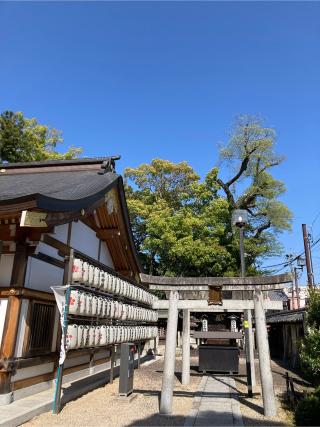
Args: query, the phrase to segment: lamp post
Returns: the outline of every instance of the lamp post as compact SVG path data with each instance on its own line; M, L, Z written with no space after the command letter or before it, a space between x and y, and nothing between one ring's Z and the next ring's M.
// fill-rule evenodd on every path
M246 210L241 209L237 209L233 211L232 216L232 225L234 225L238 227L240 232L240 250L241 272L241 277L245 277L245 267L244 246L244 228L245 226L248 222L248 214Z
M250 310L245 310L244 313L244 322L243 322L245 334L246 367L247 369L247 378L248 396L251 397L253 396L252 386L255 385L255 379L254 356L253 344L252 325L252 318ZM245 278L245 266L244 243L244 228L248 221L248 214L246 210L240 209L235 209L232 214L232 225L233 225L239 228L240 236L240 250L241 272L241 277Z

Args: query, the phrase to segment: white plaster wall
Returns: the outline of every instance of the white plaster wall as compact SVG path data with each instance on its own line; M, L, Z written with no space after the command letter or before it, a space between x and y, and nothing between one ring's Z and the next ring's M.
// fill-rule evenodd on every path
M19 322L18 331L15 350L15 357L22 357L22 353L24 340L26 325L26 321L28 309L29 301L25 299L23 299L21 305Z
M39 260L29 257L28 262L25 283L25 287L46 292L53 292L50 288L52 286L59 286L63 285L63 269L60 268Z
M76 222L73 222L72 225L71 237L70 246L97 260L98 260L98 256L99 240L96 236L95 231L90 228L80 221Z
M38 242L40 243L38 244L35 252L36 254L40 252L47 255L51 256L55 258L63 261L64 259L64 258L58 255L58 250L42 242Z
M68 230L69 224L61 224L63 225L55 226L54 229L54 233L51 233L52 236L56 239L64 243L67 243Z
M6 287L10 286L11 280L12 270L13 266L14 256L13 254L2 254L0 257L0 287Z
M8 299L6 298L1 298L0 301L0 348L1 346L2 338L4 326L6 314L7 308Z
M101 241L100 261L100 262L112 268L114 268L114 265L108 248L106 243L103 241Z

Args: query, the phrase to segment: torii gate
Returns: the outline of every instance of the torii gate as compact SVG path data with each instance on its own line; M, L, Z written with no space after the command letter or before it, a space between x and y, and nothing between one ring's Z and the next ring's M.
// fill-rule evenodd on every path
M160 407L160 413L168 415L172 413L172 408L175 362L177 325L178 321L178 309L183 309L182 377L182 384L188 384L190 377L190 312L244 312L248 322L249 340L253 343L251 319L251 310L254 309L255 322L259 357L259 365L264 411L265 416L271 417L277 414L270 359L270 355L265 314L265 310L283 310L282 301L268 301L263 298L263 291L283 289L288 283L292 283L292 276L288 274L269 276L261 276L241 278L237 277L169 277L140 274L142 283L149 285L150 289L165 291L168 300L157 300L152 308L159 309L168 309L168 315L163 374ZM252 299L223 299L221 305L208 305L208 298L209 290L213 287L218 287L223 291L243 291L248 291L253 295ZM254 368L254 361L253 350L249 355L252 373Z

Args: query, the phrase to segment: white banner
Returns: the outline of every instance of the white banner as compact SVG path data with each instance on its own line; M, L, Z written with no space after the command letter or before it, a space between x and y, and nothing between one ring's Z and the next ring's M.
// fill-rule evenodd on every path
M68 288L68 286L56 286L51 288L53 291L56 301L60 314L60 320L62 332L61 340L60 353L59 361L59 365L62 365L64 363L66 356L66 341L64 331L64 322L65 308L66 292Z

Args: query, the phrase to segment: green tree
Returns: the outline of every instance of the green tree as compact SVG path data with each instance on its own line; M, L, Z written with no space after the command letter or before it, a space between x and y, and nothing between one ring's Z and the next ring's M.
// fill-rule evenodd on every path
M307 312L307 327L308 331L301 344L300 349L300 356L305 373L313 383L318 384L320 383L320 289L309 290L309 300Z
M235 169L233 176L226 181L219 177L221 171L216 167L209 171L203 182L187 162L175 163L155 158L150 164L144 164L136 168L130 168L125 171L127 200L137 246L144 260L146 270L151 274L202 276L238 275L240 266L238 232L231 227L231 214L233 209L240 208L247 209L250 215L250 223L246 231L247 273L257 275L259 263L262 257L279 253L280 249L277 239L277 233L290 228L291 214L287 207L276 198L285 191L283 184L272 177L269 169L281 163L282 159L274 154L275 136L273 130L266 128L257 119L240 116L228 142L221 149L220 154L222 163L227 163L228 170Z
M35 118L29 119L24 117L23 113L19 112L5 111L0 115L0 161L15 162L22 162L46 160L57 159L72 159L77 157L81 152L80 148L70 147L66 153L60 153L56 151L57 145L63 141L61 132L53 128L49 128L48 126L39 124Z
M127 185L127 198L134 234L138 248L144 259L146 270L153 274L180 275L220 275L227 269L231 260L227 249L220 244L220 239L224 232L225 220L228 210L227 202L216 195L217 188L215 183L216 171L212 171L202 184L199 177L190 166L185 162L175 164L165 160L155 159L149 164L144 164L135 169L131 168L125 171L125 177L134 185Z
M249 216L249 223L246 229L246 260L249 271L254 273L254 269L264 257L281 253L281 248L277 239L280 232L291 229L292 214L286 205L277 198L286 191L283 182L275 179L271 174L271 169L281 164L284 158L275 153L276 135L274 129L265 126L262 119L246 115L237 117L228 142L220 148L220 160L221 166L226 166L229 176L225 181L218 177L217 182L224 193L228 202L230 215L234 209L246 209ZM238 258L238 243L231 237L229 243L231 248L233 239L236 244L231 252Z

